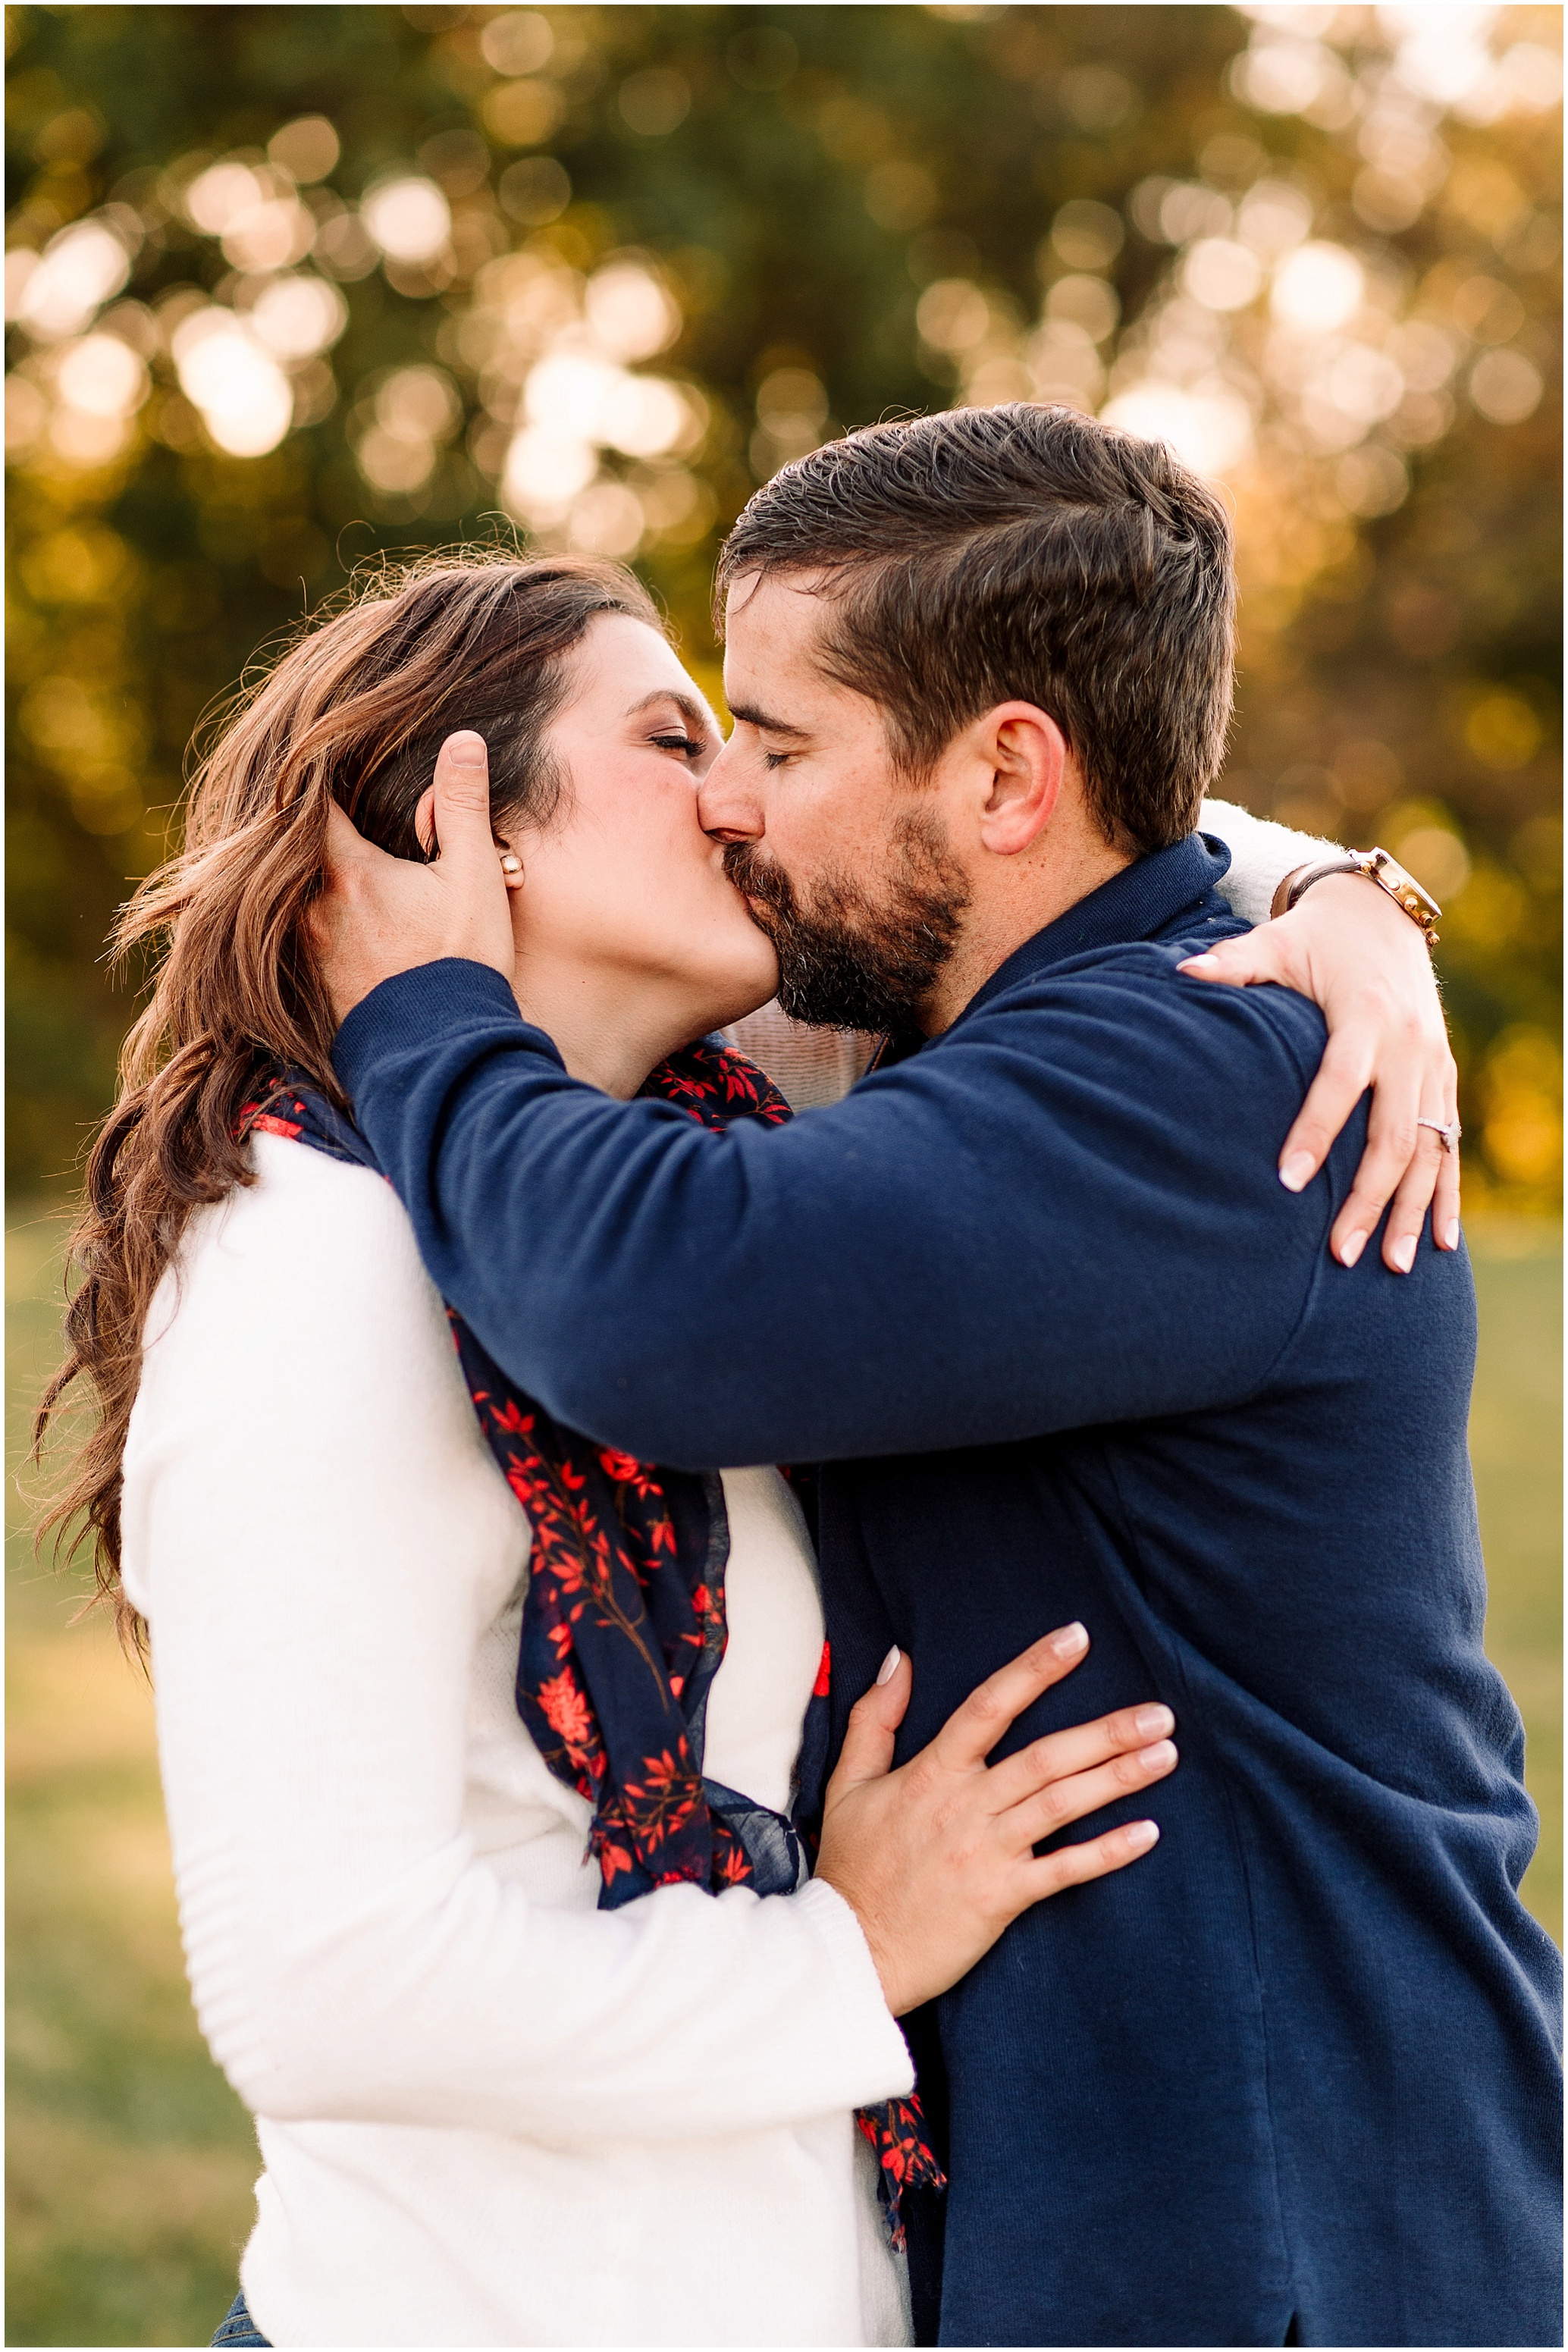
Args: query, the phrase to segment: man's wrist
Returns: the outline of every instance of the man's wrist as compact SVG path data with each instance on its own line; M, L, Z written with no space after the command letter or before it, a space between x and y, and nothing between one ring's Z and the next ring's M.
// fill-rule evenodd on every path
M352 1099L370 1069L386 1054L427 1049L434 1038L479 1024L491 1028L499 1020L549 1045L542 1033L527 1030L507 979L491 966L464 959L447 958L416 967L384 981L355 1005L338 1030L332 1047L333 1066Z

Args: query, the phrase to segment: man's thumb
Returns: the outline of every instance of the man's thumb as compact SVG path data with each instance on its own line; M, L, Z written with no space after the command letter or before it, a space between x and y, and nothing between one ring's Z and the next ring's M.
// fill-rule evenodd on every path
M434 772L434 820L439 860L447 866L482 859L489 873L498 873L490 815L488 752L483 738L472 730L460 730L448 737L441 746Z

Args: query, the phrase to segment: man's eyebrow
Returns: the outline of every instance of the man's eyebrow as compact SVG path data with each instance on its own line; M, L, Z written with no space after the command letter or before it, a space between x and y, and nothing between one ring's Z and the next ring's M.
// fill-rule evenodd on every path
M731 703L730 707L732 719L749 724L763 731L801 740L807 739L810 730L773 716L753 706Z
M702 732L720 732L713 713L702 700L671 688L661 688L644 697L630 709L626 715L633 719L659 703L674 703L690 726Z

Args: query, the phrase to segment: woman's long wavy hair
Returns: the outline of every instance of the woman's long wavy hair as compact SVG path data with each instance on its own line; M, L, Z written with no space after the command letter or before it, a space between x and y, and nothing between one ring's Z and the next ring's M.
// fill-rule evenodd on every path
M121 1049L118 1098L89 1150L84 1206L69 1244L76 1285L66 1312L67 1354L37 1413L35 1456L67 1391L84 1378L91 1389L92 1424L40 1529L68 1534L68 1557L91 1541L99 1599L112 1604L122 1640L140 1647L145 1631L120 1585L121 1464L149 1309L193 1212L255 1181L237 1129L241 1112L274 1072L289 1067L342 1105L330 1055L335 1024L302 918L321 886L329 804L335 799L369 839L395 856L422 857L413 819L443 740L458 727L478 730L489 746L493 822L548 825L565 789L543 738L566 693L565 660L600 614L626 614L664 632L655 607L634 576L618 566L567 558L530 559L458 551L379 572L218 713L216 732L196 746L181 852L141 884L120 915L111 944L117 964L142 947L159 958L150 999Z

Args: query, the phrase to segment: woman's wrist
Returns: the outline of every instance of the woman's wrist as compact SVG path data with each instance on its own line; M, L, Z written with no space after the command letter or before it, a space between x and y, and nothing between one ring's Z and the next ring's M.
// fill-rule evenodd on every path
M1340 877L1368 880L1398 908L1421 933L1428 948L1437 942L1436 925L1442 910L1413 877L1381 847L1366 851L1346 851L1298 866L1283 877L1276 888L1270 908L1271 919L1290 912L1309 889Z

